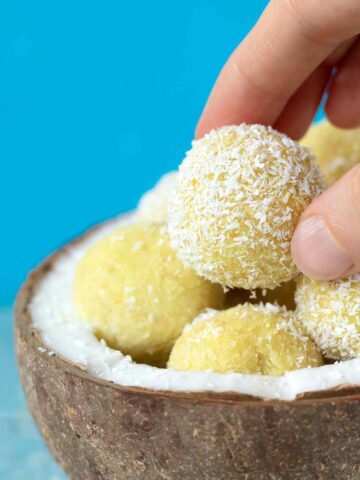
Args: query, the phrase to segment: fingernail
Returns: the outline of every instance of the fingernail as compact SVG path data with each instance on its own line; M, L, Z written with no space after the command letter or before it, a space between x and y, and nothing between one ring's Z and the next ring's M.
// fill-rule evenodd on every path
M353 262L337 243L323 219L318 216L313 216L301 222L297 227L293 236L291 248L294 261L302 273L314 279L329 280L339 278L348 272L353 266Z

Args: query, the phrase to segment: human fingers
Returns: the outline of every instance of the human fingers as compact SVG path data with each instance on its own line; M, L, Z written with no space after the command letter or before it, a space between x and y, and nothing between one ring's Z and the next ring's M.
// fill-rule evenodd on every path
M307 209L302 216L293 236L291 248L294 260L300 270L306 275L314 279L329 280L360 273L360 165L357 165L315 200Z
M329 0L325 1L299 0L272 0L253 29L231 56L220 74L206 105L197 127L196 136L200 137L211 129L227 124L237 124L242 122L274 125L288 101L311 74L339 45L355 36L360 31L360 3L356 0Z

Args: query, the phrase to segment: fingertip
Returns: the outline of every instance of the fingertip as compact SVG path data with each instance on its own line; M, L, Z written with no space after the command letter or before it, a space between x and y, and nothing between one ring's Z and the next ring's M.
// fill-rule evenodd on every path
M331 74L331 67L324 65L320 65L295 93L290 100L282 113L275 123L274 126L276 129L285 133L293 139L298 140L302 138L306 132L316 112Z
M360 42L358 39L352 46L346 55L337 66L337 69L331 80L328 89L328 98L325 107L325 111L330 121L335 125L340 128L348 129L360 126L360 78L359 74L360 52Z
M202 115L202 116L196 127L195 132L195 139L197 140L201 138L211 131L212 130L226 125L226 123L225 122L221 122L209 121L209 120L208 116L204 115Z
M360 164L349 171L340 179L313 201L303 214L292 238L291 249L294 261L301 272L314 279L329 280L340 278L360 272L360 246L359 242L360 234Z
M319 216L314 216L300 222L292 239L291 248L293 259L300 271L307 276L316 280L331 280L342 277L353 268L354 264L352 260L343 250L336 241L324 219Z
M195 129L195 133L194 138L197 140L201 138L207 133L203 126L201 119L200 120L197 125Z
M339 97L329 94L328 98L325 104L324 109L326 115L329 121L335 126L342 129L352 129L356 128L360 126L360 116L358 111L353 109L353 105L347 105L348 102L339 101Z

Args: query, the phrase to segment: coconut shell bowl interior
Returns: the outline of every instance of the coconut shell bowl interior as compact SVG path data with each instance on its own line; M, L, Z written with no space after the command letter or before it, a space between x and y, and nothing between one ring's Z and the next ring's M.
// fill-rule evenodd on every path
M335 480L360 480L360 386L347 385L299 395L293 400L272 400L231 392L208 392L170 391L121 385L96 378L83 367L67 360L49 350L40 333L35 327L29 306L41 283L61 255L61 250L48 258L29 277L19 293L16 305L16 325L15 329L17 357L21 378L30 410L46 443L54 456L69 477L74 480L161 480L310 480L314 479Z

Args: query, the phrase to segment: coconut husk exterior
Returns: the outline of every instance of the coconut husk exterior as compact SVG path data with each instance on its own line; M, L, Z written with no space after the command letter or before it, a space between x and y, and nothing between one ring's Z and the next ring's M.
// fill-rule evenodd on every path
M48 259L30 275L18 296L15 312L15 336L18 365L29 408L45 441L56 459L72 480L263 480L346 480L360 480L360 387L348 387L305 395L293 401L269 401L240 394L192 393L163 392L119 386L93 377L81 368L43 350L45 346L33 326L28 305L41 280L61 253L61 251Z

